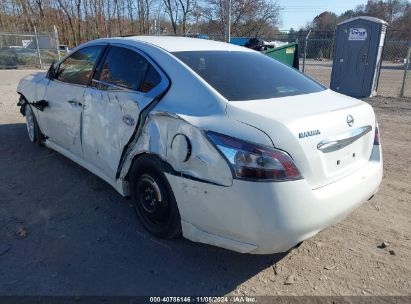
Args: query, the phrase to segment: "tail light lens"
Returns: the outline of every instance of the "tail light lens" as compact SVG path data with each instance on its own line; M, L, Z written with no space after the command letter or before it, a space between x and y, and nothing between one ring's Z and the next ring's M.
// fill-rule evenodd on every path
M280 150L251 143L235 138L210 131L206 133L208 137L225 157L227 159L233 170L236 178L257 181L286 181L302 179L301 175L290 156L286 153Z
M374 145L380 145L380 140L379 127L377 121L375 124L375 132L374 141Z

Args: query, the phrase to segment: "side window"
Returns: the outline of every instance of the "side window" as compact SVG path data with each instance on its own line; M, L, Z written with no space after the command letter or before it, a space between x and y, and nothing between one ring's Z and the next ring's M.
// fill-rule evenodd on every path
M89 46L91 47L86 47L79 50L64 60L60 65L56 74L55 78L60 81L75 84L83 85L87 85L93 71L94 66L104 46Z
M154 67L150 65L145 78L141 86L140 90L145 93L148 92L156 86L161 82L161 77Z
M118 47L112 47L109 51L101 68L101 71L98 79L107 83L127 88L136 91L140 91L140 87L150 66L149 62L143 57L130 49Z

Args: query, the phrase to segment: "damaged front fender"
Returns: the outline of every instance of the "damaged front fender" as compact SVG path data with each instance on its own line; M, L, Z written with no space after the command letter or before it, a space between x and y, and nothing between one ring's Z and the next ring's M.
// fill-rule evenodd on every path
M48 102L45 100L41 100L33 102L28 102L23 95L20 95L20 98L17 104L20 108L20 112L24 117L25 115L25 111L27 103L28 104L32 105L32 106L41 111L43 111L45 107L49 106L48 105Z

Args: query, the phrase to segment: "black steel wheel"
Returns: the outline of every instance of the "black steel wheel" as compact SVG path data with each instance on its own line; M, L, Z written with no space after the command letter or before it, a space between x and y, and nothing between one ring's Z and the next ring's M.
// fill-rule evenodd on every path
M136 160L132 167L130 175L130 182L133 205L137 215L145 229L155 236L162 238L173 238L181 234L181 221L176 201L171 188L163 172L161 161L154 156L145 156Z

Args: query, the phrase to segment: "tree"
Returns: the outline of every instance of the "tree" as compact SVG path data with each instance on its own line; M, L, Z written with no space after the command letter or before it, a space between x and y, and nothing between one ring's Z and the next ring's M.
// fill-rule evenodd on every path
M181 21L182 27L182 31L185 36L186 33L186 27L188 15L192 12L192 9L191 4L192 6L191 0L178 0L179 4L179 6L181 9L181 14L182 16Z
M338 22L341 22L348 19L356 17L360 15L360 12L358 10L354 9L351 9L346 11L339 16L338 17Z
M411 39L411 4L407 3L404 8L401 16L394 20L390 26L398 31L396 37L397 35L396 39L401 39L410 41Z
M178 4L176 0L163 0L166 8L167 13L170 19L174 34L177 34L177 27L178 9Z
M296 41L297 37L297 32L292 28L291 27L288 33L288 40L289 42L293 42Z
M325 11L315 17L313 21L312 27L314 30L323 31L334 31L336 27L337 23L337 16L336 14L331 12Z
M398 0L389 0L383 1L369 0L365 6L363 13L370 16L379 18L388 22L388 23L392 23L396 19L401 16L404 9L406 5L406 1Z
M273 32L276 28L279 22L280 8L277 2L269 0L232 0L231 17L231 29L232 35L243 37L250 37L263 36ZM203 7L204 16L207 20L206 21L210 26L210 28L217 28L219 38L220 37L224 37L226 32L227 0L207 0Z
M161 33L185 34L195 25L196 31L208 35L214 39L223 39L226 33L228 0L0 0L0 31L23 32L33 32L35 25L39 32L44 31L52 31L54 25L58 26L60 42L72 46L91 39L128 34L152 34L159 28L151 26L157 21L161 20ZM394 39L411 39L411 16L410 1L402 0L369 0L366 4L355 7L338 16L331 12L322 12L305 28L317 30L310 37L327 38L334 33L337 22L353 17L362 15L371 16L386 20L389 24L387 36L391 37L395 33ZM278 33L277 27L281 10L276 0L231 0L231 31L233 36L254 37L258 36L269 38ZM298 30L297 37L305 37L306 33ZM290 32L289 39L294 39L294 34Z
M355 17L362 16L369 16L378 18L388 22L389 24L387 36L396 39L402 39L407 40L411 39L411 31L409 30L411 27L411 5L409 1L403 0L370 0L364 5L359 5L352 9L348 10L337 17L331 12L324 12L317 16L316 16L307 29L313 29L317 31L314 35L318 38L327 38L327 32L320 33L319 31L329 31L331 34L335 29L337 24L342 21Z
M73 38L74 45L77 45L79 41L76 40L76 32L74 26L73 18L69 10L68 4L64 1L66 0L57 0L61 8L65 14L68 20L72 34Z

